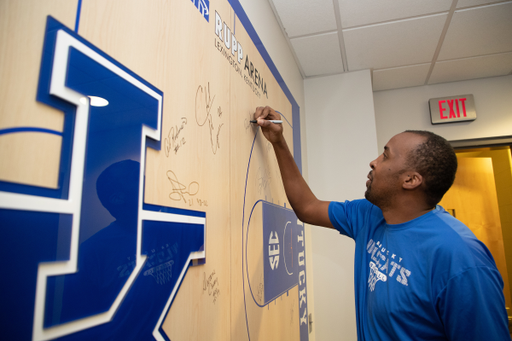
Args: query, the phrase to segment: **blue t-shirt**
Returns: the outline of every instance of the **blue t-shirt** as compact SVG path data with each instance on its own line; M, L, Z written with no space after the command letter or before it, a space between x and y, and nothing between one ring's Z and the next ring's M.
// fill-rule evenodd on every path
M400 224L387 224L380 209L364 199L342 202L332 202L329 207L330 221L339 232L355 240L355 293L358 340L485 340L510 340L508 322L503 293L503 282L492 256L484 244L479 241L469 229L439 206L435 209L411 221Z

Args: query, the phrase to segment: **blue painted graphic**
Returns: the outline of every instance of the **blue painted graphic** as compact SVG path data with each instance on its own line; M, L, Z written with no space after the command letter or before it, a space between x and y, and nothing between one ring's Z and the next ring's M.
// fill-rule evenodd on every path
M159 150L160 146L163 93L52 18L48 17L37 100L65 112L65 122L62 140L61 172L58 189L46 189L16 184L0 183L0 260L3 273L0 289L2 338L9 340L166 340L161 325L192 259L204 259L205 213L143 204L145 152L146 146ZM107 99L109 103L106 107L92 107L87 96L97 96Z
M294 212L288 209L262 201L263 228L264 280L264 298L266 304L285 293L290 289L298 284L298 270L297 241L298 231L297 218Z
M191 0L194 5L199 11L208 23L209 21L209 0Z

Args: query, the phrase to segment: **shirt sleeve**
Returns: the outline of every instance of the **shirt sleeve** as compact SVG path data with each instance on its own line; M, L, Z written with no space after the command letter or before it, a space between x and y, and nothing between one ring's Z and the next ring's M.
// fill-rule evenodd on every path
M376 207L366 200L364 199L359 200L340 202L331 202L329 205L329 218L334 227L342 234L356 240L359 231L363 228L368 225L368 220L370 219L373 212Z
M444 326L447 338L452 341L487 340L511 340L508 327L508 320L503 293L503 283L500 275L497 270L486 267L475 267L467 270L460 274L455 276L448 281L446 286L439 294L436 301L436 308Z

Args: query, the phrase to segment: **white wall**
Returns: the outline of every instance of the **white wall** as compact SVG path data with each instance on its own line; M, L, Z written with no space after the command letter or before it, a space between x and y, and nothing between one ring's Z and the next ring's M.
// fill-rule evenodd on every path
M448 140L458 140L512 135L512 75L505 76L408 88L375 92L374 99L379 151L383 149L383 147L392 136L407 129L424 130L429 130L444 137ZM432 98L461 95L470 94L474 95L477 117L475 121L435 125L431 125L428 100Z
M313 191L320 199L341 201L364 197L366 178L369 169L369 162L377 156L376 130L370 70L305 80L306 124L309 183ZM334 340L357 340L353 281L354 275L354 243L351 239L341 236L337 231L318 227L311 227L311 250L312 261L307 271L313 274L314 288L314 318L313 327L317 340L327 341Z
M369 164L377 155L375 116L374 111L370 71L366 70L333 76L309 79L305 80L306 106L306 128L309 169L310 175L309 183L319 198L326 200L341 200L362 198L365 190L366 177L370 169Z

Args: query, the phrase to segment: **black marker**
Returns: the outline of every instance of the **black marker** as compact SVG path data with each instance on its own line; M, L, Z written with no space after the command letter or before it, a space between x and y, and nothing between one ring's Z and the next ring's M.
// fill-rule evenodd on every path
M277 124L281 124L284 122L281 120L268 120L269 122ZM251 120L250 123L257 123L257 120Z

